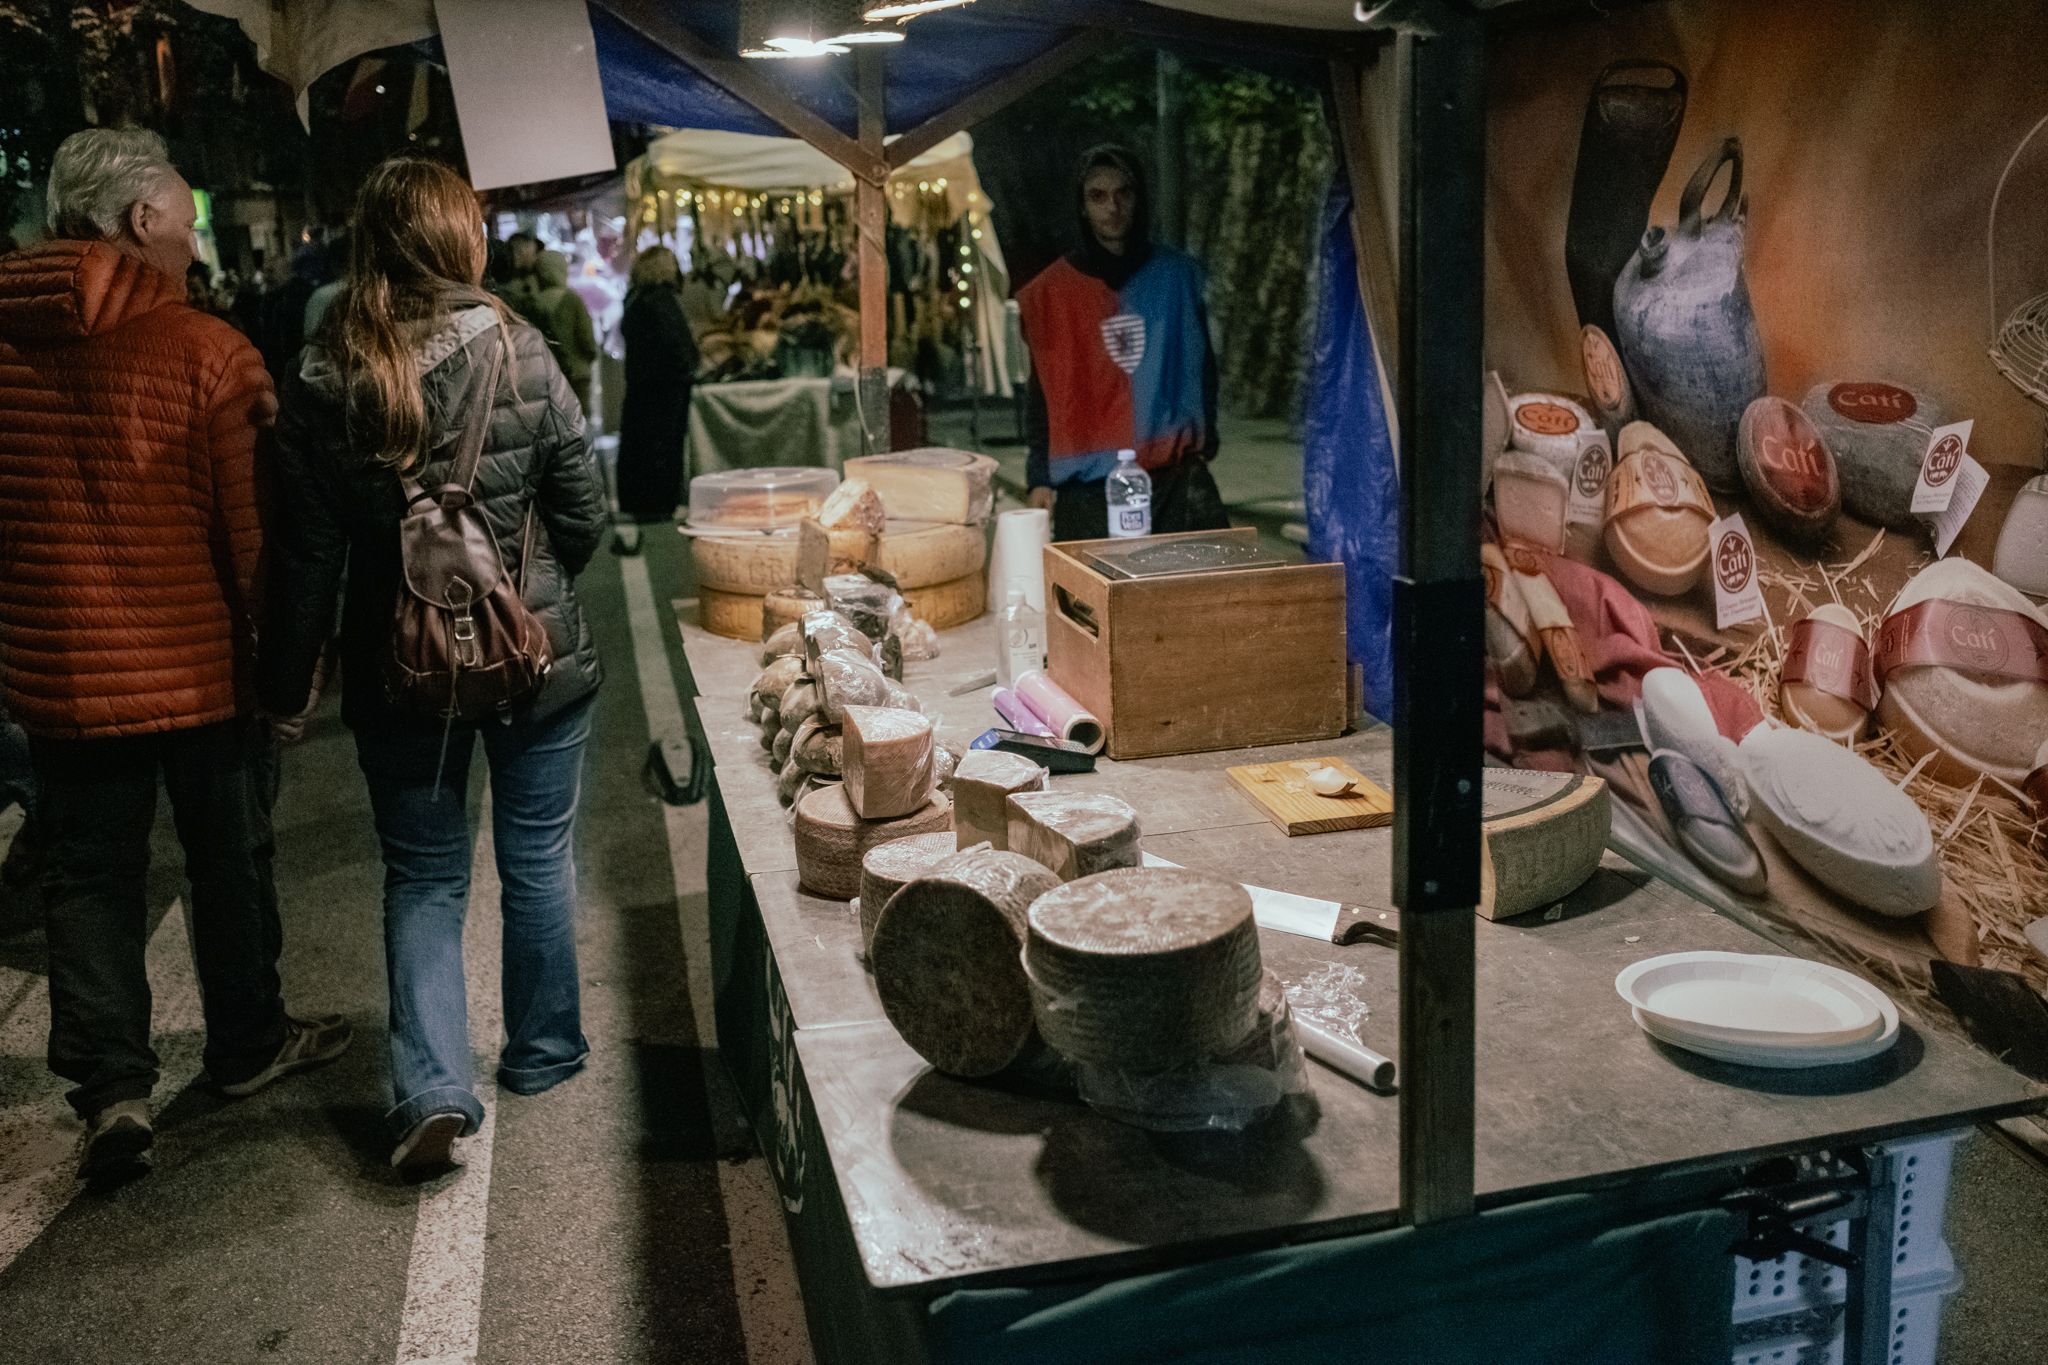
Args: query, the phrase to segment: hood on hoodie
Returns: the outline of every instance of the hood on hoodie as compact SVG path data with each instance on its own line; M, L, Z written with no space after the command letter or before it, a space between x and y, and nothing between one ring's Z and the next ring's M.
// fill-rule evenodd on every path
M1148 260L1152 250L1150 215L1150 193L1143 165L1132 151L1115 144L1101 144L1083 152L1074 179L1074 201L1079 245L1067 258L1072 265L1118 289ZM1134 195L1134 211L1122 255L1105 250L1096 237L1086 212L1085 185L1090 172L1104 168L1120 169L1130 180Z
M448 297L449 309L414 325L413 368L427 389L430 434L427 448L437 448L452 438L453 412L443 411L435 402L440 386L430 381L430 376L450 362L484 332L500 325L500 313L480 291L452 291ZM300 364L301 379L325 400L340 405L345 401L343 369L338 358L325 342L317 341L305 347Z
M0 258L0 337L16 344L41 345L73 341L108 332L133 319L167 305L184 305L184 284L108 243L60 239L21 249Z
M536 261L535 272L543 287L552 288L567 287L570 275L570 266L567 257L559 252L549 250L541 253Z

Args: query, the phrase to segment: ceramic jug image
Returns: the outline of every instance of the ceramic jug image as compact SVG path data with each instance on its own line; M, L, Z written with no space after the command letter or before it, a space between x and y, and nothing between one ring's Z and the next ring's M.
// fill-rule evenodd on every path
M1730 137L1700 165L1683 192L1678 223L1671 230L1651 226L1615 285L1616 340L1643 415L1677 444L1712 490L1731 494L1741 489L1735 442L1742 413L1766 391L1764 356L1742 265L1746 203L1742 193L1741 139ZM1710 219L1701 217L1702 201L1724 165L1730 172L1721 207Z

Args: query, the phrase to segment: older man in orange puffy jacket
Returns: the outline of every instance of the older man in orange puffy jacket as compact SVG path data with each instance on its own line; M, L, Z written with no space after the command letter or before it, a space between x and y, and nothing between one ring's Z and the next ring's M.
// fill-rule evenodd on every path
M28 733L38 785L52 1010L49 1065L74 1085L67 1097L88 1127L81 1176L105 1184L147 1171L157 1059L151 1048L145 883L159 781L168 793L191 888L185 904L204 1007L207 1070L219 1090L236 1097L340 1054L350 1037L344 1020L295 1021L285 1013L277 969L281 935L269 862L269 754L250 704L262 543L257 450L276 413L273 391L257 351L230 326L185 304L184 272L193 259L194 198L153 133L91 129L66 139L53 161L49 192L50 242L0 257L0 680L8 707Z

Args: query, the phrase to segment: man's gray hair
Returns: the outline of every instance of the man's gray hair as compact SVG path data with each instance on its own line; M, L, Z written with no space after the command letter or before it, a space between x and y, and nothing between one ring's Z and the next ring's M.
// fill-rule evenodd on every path
M48 187L48 226L58 237L111 239L119 236L131 205L150 199L177 174L161 136L147 130L91 128L72 134L60 145L53 160Z

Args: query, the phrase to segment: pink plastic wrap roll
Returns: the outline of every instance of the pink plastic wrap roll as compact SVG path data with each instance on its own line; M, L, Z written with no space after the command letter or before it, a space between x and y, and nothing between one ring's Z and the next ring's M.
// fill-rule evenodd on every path
M1101 752L1105 744L1105 732L1102 723L1041 671L1033 670L1018 677L1015 690L1026 706L1049 726L1057 737L1082 747L1092 754Z
M992 700L995 709L1012 730L1044 738L1053 738L1054 734L1045 721L1038 717L1013 690L999 688L994 692Z

